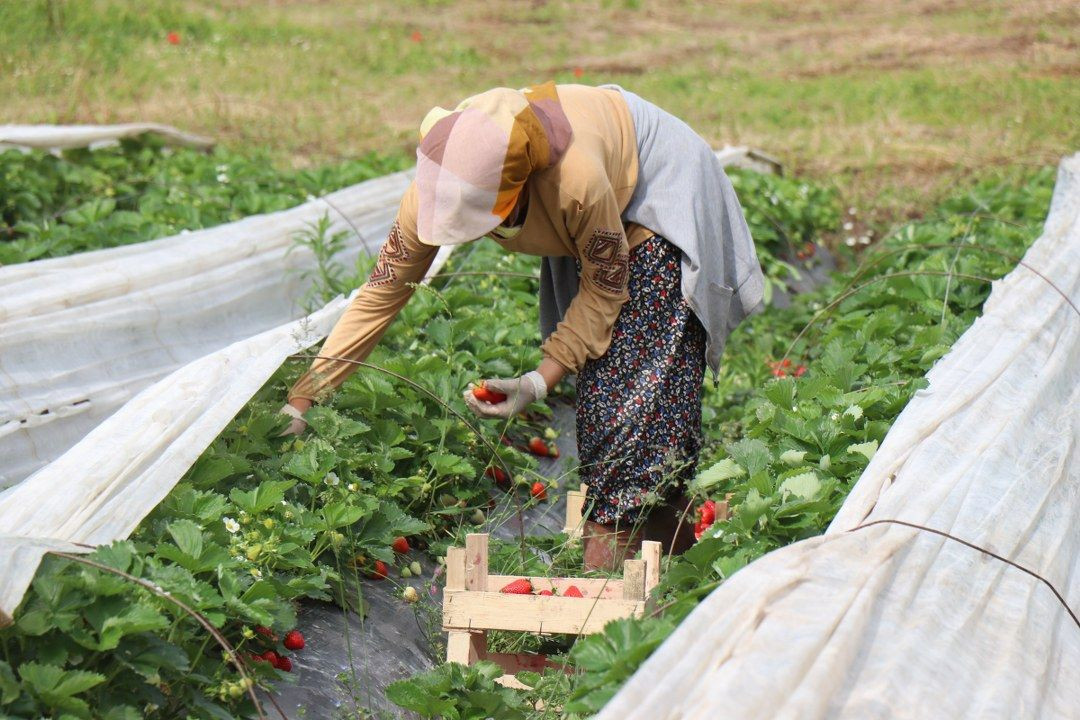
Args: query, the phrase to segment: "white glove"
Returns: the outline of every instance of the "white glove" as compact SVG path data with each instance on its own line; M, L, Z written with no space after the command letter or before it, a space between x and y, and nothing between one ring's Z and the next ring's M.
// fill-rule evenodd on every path
M307 423L303 418L303 413L299 410L290 404L285 404L278 412L291 416L292 420L286 430L282 432L280 436L300 435L307 427Z
M498 403L483 402L474 397L471 388L465 390L463 397L466 404L477 416L484 418L509 418L521 412L532 402L545 398L548 391L546 382L540 372L532 371L520 377L511 379L492 379L484 381L484 386L491 391L507 395L506 400Z

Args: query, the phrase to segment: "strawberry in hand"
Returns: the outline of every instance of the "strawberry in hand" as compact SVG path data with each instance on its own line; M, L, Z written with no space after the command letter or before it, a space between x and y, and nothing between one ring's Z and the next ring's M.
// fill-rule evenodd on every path
M494 391L487 387L486 381L482 381L472 387L472 391L473 397L482 402L490 404L496 404L504 401L508 398L506 394Z
M542 399L547 396L548 389L546 379L537 371L532 371L520 377L512 379L492 379L484 380L472 388L465 391L462 398L473 413L482 418L511 418L524 410L531 403Z

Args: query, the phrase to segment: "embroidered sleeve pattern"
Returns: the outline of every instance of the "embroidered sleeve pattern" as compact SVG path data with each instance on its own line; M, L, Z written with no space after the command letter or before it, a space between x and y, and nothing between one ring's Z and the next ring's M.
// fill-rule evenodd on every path
M605 290L619 294L624 293L627 288L629 268L628 247L622 232L596 228L585 249L585 258L593 264L592 277L594 283Z
M367 282L369 286L376 287L381 285L392 284L397 278L397 273L395 269L395 263L405 263L410 260L411 255L402 240L399 221L395 221L385 242L381 249L376 262L370 274Z

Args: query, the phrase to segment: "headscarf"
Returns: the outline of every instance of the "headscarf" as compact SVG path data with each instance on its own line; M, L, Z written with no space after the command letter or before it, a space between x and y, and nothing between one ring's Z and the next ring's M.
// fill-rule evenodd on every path
M438 107L428 113L420 127L421 140L417 151L418 235L421 242L437 246L459 244L483 237L505 220L515 206L523 185L530 174L556 164L562 157L572 137L571 127L562 109L553 81L520 90L496 88L463 100L452 112Z

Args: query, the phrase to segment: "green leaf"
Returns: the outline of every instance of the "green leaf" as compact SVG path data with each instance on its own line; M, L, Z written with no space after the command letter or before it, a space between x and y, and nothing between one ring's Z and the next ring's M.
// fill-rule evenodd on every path
M772 459L771 452L765 443L757 439L744 439L728 447L728 452L734 460L752 476L766 468Z
M321 510L322 521L324 529L331 530L350 525L358 521L366 515L366 508L355 506L341 502L325 505Z
M250 464L246 459L230 455L212 455L201 457L189 472L187 478L192 484L198 487L207 487L215 485L224 480L239 474L249 472Z
M690 484L689 489L693 492L701 492L706 491L723 481L745 475L746 471L731 458L724 458L699 474Z
M863 409L858 405L853 404L848 407L844 410L844 415L848 415L855 419L855 420L859 420L863 415Z
M7 662L0 660L0 705L5 705L15 701L21 695L21 688L10 666Z
M192 521L187 519L175 521L167 526L167 530L180 550L193 558L198 558L203 553L203 540L201 527Z
M780 492L793 495L798 498L809 499L816 497L822 486L820 481L814 472L810 471L785 479L780 486Z
M305 419L318 435L329 440L349 440L367 432L371 429L367 424L345 416L330 408L316 405L305 414Z
M868 461L872 459L878 449L879 445L877 440L872 440L867 442L855 444L848 446L847 452L863 455Z
M475 470L471 464L463 458L457 455L450 453L437 453L429 456L428 460L439 476L458 475L466 475L471 476L476 474Z
M236 505L250 514L257 515L280 503L284 498L285 491L293 487L296 482L286 480L280 481L268 480L263 482L253 490L244 492L234 488L230 493L230 498Z
M797 466L803 463L807 452L805 451L789 450L782 453L780 457L781 461L790 466Z
M61 667L30 662L20 665L18 671L21 678L26 683L38 694L64 697L74 695L89 689L105 681L105 675L84 671L66 671Z

